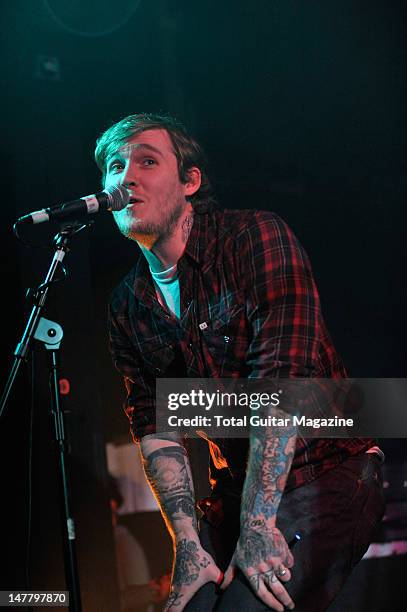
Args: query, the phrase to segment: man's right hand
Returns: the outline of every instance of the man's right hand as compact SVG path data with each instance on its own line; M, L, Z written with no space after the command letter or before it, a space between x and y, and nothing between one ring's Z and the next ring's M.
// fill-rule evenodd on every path
M196 532L191 532L187 534L177 534L175 542L175 552L171 588L168 600L165 608L165 612L181 612L199 589L206 583L211 582L220 583L223 577L223 573L218 568L211 555L206 552L202 547Z

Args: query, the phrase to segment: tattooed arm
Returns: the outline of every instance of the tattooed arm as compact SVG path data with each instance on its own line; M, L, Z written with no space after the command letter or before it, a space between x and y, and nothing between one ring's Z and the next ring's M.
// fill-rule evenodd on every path
M288 226L276 215L258 210L239 238L238 250L241 267L240 273L245 293L246 311L252 332L252 338L246 354L246 363L251 369L249 379L256 380L296 379L313 376L319 359L321 314L318 294L313 278L309 260L303 248ZM294 454L296 435L294 428L259 428L251 432L249 461L242 495L240 536L232 563L227 573L223 586L227 587L233 575L233 568L238 566L248 579L257 596L273 609L282 611L284 605L292 608L293 604L283 585L291 576L290 569L293 565L293 558L284 538L276 526L276 516ZM270 415L284 418L291 415L281 411L281 406L277 409L270 409ZM295 412L298 406L286 400L288 409Z
M211 556L203 550L199 540L197 520L195 510L194 487L188 457L186 451L175 434L153 434L142 438L140 446L146 476L153 492L158 502L165 521L173 540L174 548L174 559L171 592L165 610L181 612L188 602L201 586L210 581L216 582L221 574Z
M294 608L294 603L282 584L291 578L290 568L293 566L294 560L283 535L276 526L277 511L285 486L294 453L296 437L295 427L282 429L276 428L261 428L255 433L251 433L248 467L242 495L240 535L232 563L226 574L224 588L226 588L233 577L235 566L239 567L249 581L253 590L260 599L272 609L283 612L284 608L282 604L290 609ZM285 413L273 411L276 416L286 416Z

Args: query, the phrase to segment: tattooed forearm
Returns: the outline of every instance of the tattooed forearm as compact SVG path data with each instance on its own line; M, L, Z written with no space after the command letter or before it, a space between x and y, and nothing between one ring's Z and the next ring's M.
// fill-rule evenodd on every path
M204 551L199 540L197 520L195 509L193 483L187 453L181 444L170 439L160 438L156 437L146 436L142 440L140 446L146 475L159 504L168 528L173 538L174 555L170 594L165 608L166 612L184 608L186 604L202 585L210 581L216 581L219 576L219 571L210 555Z
M247 473L243 491L241 511L242 525L252 524L252 528L261 528L262 524L255 522L274 520L276 515L294 453L296 437L296 428L274 428L264 429L251 435L250 452Z
M194 500L194 490L187 455L185 449L179 445L161 447L144 457L144 467L147 478L159 504L165 520L169 529L172 533L192 527L196 532L197 522Z

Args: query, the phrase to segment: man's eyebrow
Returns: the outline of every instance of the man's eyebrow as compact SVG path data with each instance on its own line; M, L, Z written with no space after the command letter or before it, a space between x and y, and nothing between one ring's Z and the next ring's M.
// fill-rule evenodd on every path
M162 157L163 155L160 150L155 147L154 146L147 143L133 143L131 144L125 145L118 150L119 155L121 149L132 148L138 150L146 149L153 152Z
M111 162L123 156L124 150L130 148L140 150L144 149L153 152L159 156L164 157L160 150L153 146L147 143L134 143L132 144L124 145L114 152L113 154L109 156L106 162L106 165L109 166Z

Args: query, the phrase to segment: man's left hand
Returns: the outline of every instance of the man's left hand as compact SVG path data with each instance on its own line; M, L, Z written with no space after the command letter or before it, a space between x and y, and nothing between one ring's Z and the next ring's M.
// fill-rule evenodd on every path
M291 576L290 568L294 566L294 559L282 534L277 527L266 527L262 521L263 525L242 528L235 552L225 575L221 588L226 589L232 581L237 567L241 570L246 577L256 595L270 608L279 612L284 612L284 606L293 609L295 604L282 584L290 580Z

